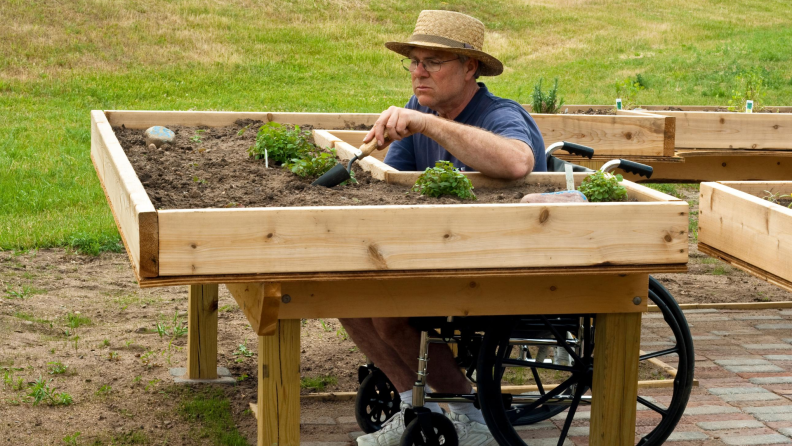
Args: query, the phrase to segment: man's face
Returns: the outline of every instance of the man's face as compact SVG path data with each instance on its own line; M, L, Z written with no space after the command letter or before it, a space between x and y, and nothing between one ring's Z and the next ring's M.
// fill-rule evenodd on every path
M435 110L444 108L453 103L460 97L468 80L474 76L467 68L471 65L470 61L465 64L459 62L457 54L442 51L414 48L410 53L410 59L421 61L429 60L440 61L452 60L451 62L443 63L439 71L430 73L425 70L421 63L411 74L413 91L420 104Z

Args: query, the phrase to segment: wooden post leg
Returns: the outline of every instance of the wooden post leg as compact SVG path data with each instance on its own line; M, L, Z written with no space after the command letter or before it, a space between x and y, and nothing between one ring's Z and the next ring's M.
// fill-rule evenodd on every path
M258 375L258 414L257 421L258 433L257 442L258 446L299 446L300 404L300 319L279 320L273 336L259 336L258 354L259 358Z
M207 284L205 285L189 285L188 321L188 333L187 372L186 379L217 379L217 344L218 322L218 284Z
M640 337L641 313L622 313L620 314L598 314L596 320L592 400L589 445L594 446L634 446L635 440L637 389Z

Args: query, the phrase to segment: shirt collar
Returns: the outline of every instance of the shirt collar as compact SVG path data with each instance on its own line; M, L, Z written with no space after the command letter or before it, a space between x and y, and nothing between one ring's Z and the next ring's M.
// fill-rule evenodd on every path
M485 96L489 95L489 92L485 84L481 82L476 83L479 87L478 91L477 91L463 110L454 120L454 121L463 123L468 121L474 113L475 113L479 110L481 101L483 100Z

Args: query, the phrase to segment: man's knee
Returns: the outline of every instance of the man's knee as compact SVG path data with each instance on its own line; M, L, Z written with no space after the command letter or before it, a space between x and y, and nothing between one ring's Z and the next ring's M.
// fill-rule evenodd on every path
M409 318L372 318L373 326L380 338L391 344L396 343L408 336L411 331L416 331L413 327L409 325Z

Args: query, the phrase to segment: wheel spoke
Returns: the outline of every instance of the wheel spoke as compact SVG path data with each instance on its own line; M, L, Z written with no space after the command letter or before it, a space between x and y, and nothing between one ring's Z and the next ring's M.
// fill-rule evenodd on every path
M562 430L557 446L562 446L568 434L569 429L574 418L575 413L580 401L582 397L583 391L584 386L578 385L575 391L575 394Z
M639 361L645 361L645 360L676 353L677 355L680 349L677 345L672 348L666 349L642 355L639 357Z
M540 395L544 395L545 393L541 380L539 376L538 372L534 366L531 370L535 383L536 382ZM530 352L531 351L526 348L526 354L528 358L528 359L532 359L532 357Z
M558 342L570 355L576 363L580 363L581 361L580 357L577 354L568 344L565 336L561 336L557 329L550 323L546 316L542 315L541 317L544 322L550 330Z
M501 362L504 364L519 367L542 368L570 372L575 372L579 370L575 367L571 366L565 366L556 364L539 362L532 362L524 361L516 359L505 359Z
M577 377L573 375L573 376L563 382L556 387L552 390L541 397L533 403L524 407L523 410L530 411L539 406L543 404L552 397L556 396L574 384L578 381Z
M658 406L650 402L644 398L640 396L638 396L637 400L639 401L638 402L652 410L660 414L664 417L668 415L668 410L666 409L661 408Z

